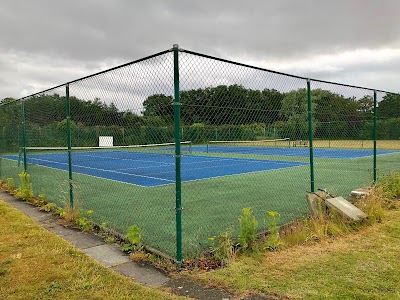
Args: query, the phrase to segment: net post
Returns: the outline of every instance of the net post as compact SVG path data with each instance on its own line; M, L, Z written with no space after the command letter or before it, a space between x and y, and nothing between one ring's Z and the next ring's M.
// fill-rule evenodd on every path
M307 92L308 112L308 120L309 140L309 149L310 169L310 174L311 192L315 192L314 179L314 166L313 147L313 143L312 116L312 103L311 94L310 79L307 79Z
M182 217L181 194L181 158L180 135L180 98L179 91L180 93L179 80L179 46L176 44L173 45L174 63L174 110L175 132L175 168L176 184L175 182L176 190L176 254L176 263L179 267L182 262Z
M25 100L22 100L21 103L22 124L22 139L23 157L23 161L24 171L26 174L27 170L27 162L26 141L26 131L25 112Z
M66 87L66 111L67 129L67 133L68 163L69 183L69 192L70 204L70 208L73 209L74 205L73 185L72 174L72 168L71 137L71 132L70 111L70 107L69 88L69 84L66 84L65 89Z
M207 139L206 149L206 153L209 153L209 142Z
M377 180L377 93L375 89L374 92L374 101L373 120L373 180L375 184Z

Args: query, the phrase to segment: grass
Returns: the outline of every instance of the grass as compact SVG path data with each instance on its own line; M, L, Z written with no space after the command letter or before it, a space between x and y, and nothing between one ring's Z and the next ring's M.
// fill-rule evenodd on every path
M187 182L182 183L183 227L183 256L188 258L198 255L209 246L208 238L215 235L223 228L228 228L233 224L237 224L237 219L244 207L248 207L252 209L260 223L266 218L265 211L277 211L281 216L281 222L286 223L308 212L305 200L306 192L310 190L310 177L309 166L300 167L253 173ZM76 184L76 198L83 211L93 210L93 220L99 224L106 222L114 229L125 235L131 225L136 224L143 230L143 243L159 250L171 256L175 256L175 185L169 185L149 188L131 185L74 173L73 177ZM368 185L372 180L373 156L365 158L349 159L337 159L315 158L315 187L326 189L335 195L347 196L352 189ZM68 196L68 172L35 165L28 165L28 172L32 175L31 179L35 194L45 194L50 201L62 206ZM400 152L378 156L377 163L380 172L399 170ZM1 176L4 180L9 177L13 177L16 184L20 181L17 176L22 170L16 166L17 162L1 159ZM294 157L284 156L278 157L225 154L218 154L218 156L297 161L308 161L306 157ZM351 147L356 141L335 141L337 145ZM388 147L397 147L397 141L385 141Z
M321 242L291 247L281 251L259 254L254 257L240 257L223 269L205 273L195 273L190 276L198 280L231 289L241 293L251 291L273 295L278 298L291 299L400 299L400 254L399 250L400 240L400 208L387 212L383 222L364 228L358 232L335 238L326 239Z
M25 215L0 200L0 299L180 299L174 296L157 290L144 287L121 275L117 274L88 257L65 241L37 225Z

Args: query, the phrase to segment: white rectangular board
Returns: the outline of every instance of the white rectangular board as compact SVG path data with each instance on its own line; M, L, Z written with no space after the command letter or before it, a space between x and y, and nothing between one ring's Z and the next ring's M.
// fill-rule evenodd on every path
M99 147L113 147L113 136L99 136Z

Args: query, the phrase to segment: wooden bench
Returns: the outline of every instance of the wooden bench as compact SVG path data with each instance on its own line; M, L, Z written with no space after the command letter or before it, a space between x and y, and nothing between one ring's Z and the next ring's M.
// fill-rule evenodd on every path
M298 141L293 141L293 147L308 147L308 140L296 140Z

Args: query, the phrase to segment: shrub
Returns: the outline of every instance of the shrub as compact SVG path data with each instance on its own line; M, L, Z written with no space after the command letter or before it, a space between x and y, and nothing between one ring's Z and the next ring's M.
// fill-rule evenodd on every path
M279 232L279 228L278 226L280 217L279 213L278 213L274 211L269 211L267 212L268 218L267 225L269 233L264 243L264 249L271 250L275 250L284 245L280 238Z
M238 218L240 225L240 229L239 233L238 238L242 251L251 250L256 250L256 233L258 222L253 214L253 211L249 208L243 208L242 213L244 214Z
M232 240L233 232L233 226L230 227L224 231L220 232L215 236L211 237L208 239L210 243L211 253L213 257L215 259L226 263L234 258L235 253L233 245L233 238Z
M19 192L19 196L25 201L31 200L33 198L34 194L33 195L32 185L30 179L30 174L26 173L27 172L23 172L19 174L19 176L21 183L21 188Z

